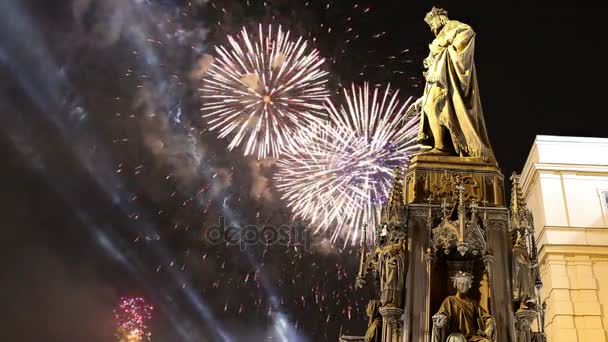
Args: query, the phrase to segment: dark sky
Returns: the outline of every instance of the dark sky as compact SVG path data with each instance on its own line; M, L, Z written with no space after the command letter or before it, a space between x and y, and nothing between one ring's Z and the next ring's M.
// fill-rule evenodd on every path
M471 24L477 33L476 57L481 95L489 136L504 175L521 169L536 134L606 137L605 52L605 7L581 7L573 2L542 7L533 2L449 1L360 1L358 10L351 1L312 1L309 9L292 0L247 3L240 0L206 2L105 0L27 1L11 0L0 3L0 149L3 159L0 207L3 224L1 247L4 263L0 274L2 303L0 340L31 341L113 341L113 309L121 295L142 295L157 308L151 326L154 341L220 341L224 333L239 341L263 341L284 320L298 329L287 333L291 340L335 341L340 330L354 334L364 332L363 309L368 293L353 288L357 259L352 249L329 245L318 237L308 237L313 248L307 252L300 246L249 247L245 252L234 246L204 244L199 237L229 209L232 220L244 224L284 224L289 216L272 185L272 165L258 164L236 152L226 152L224 143L205 130L198 113L197 81L190 78L201 55L243 25L276 20L302 35L312 31L323 54L331 59L332 84L365 81L395 84L407 95L420 96L421 64L433 35L422 19L433 4L445 7L452 18ZM348 46L345 19L351 16L358 39ZM146 119L149 112L159 112L158 118ZM324 28L334 26L331 35Z

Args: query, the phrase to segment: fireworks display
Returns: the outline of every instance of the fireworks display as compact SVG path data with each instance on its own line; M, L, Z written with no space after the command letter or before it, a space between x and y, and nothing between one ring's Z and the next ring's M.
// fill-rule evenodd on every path
M319 126L314 135L303 137L301 146L278 161L277 186L283 193L283 198L298 217L309 220L317 231L332 229L331 241L335 241L340 235L355 243L360 236L359 231L364 223L374 227L378 223L381 206L386 200L390 189L394 168L405 168L411 155L418 147L416 143L417 122L416 118L403 119L410 101L399 102L397 92L392 93L389 86L383 93L377 88L370 90L369 84L360 87L352 86L351 90L344 89L345 104L338 109L329 100L327 106L333 125L326 127Z
M287 144L293 144L293 134L308 125L323 119L323 104L329 93L325 86L327 73L319 68L324 62L316 49L310 49L307 42L301 37L294 41L290 39L290 31L284 31L280 26L275 30L270 24L265 32L260 23L257 36L252 37L244 27L239 35L235 38L228 36L230 47L219 46L215 50L218 56L211 65L205 78L201 89L203 100L203 117L208 119L211 130L218 130L220 138L232 136L228 148L233 149L244 143L244 155L257 155L258 158L277 157Z
M116 94L114 99L117 129L113 128L114 154L122 156L115 167L116 173L128 182L130 191L129 202L135 204L129 217L137 224L147 215L160 225L158 230L142 232L132 237L133 249L144 255L160 246L171 245L167 259L151 261L151 269L159 279L170 279L174 271L188 276L188 280L179 279L178 287L200 294L217 320L188 333L224 338L213 328L214 324L237 318L239 327L230 333L235 341L277 339L275 328L263 329L276 320L278 310L290 315L289 325L303 335L318 340L336 340L338 331L356 331L358 321L365 320L365 301L353 284L357 265L356 251L344 242L358 232L348 226L355 212L359 215L374 213L377 203L367 209L358 208L363 198L353 198L352 187L358 183L356 178L349 185L328 191L328 201L339 201L337 208L310 205L324 202L310 198L296 201L309 207L305 216L323 224L311 226L332 234L332 239L320 239L307 229L307 240L315 246L277 245L258 249L253 262L243 259L242 251L222 244L211 245L199 239L228 209L239 214L243 223L280 225L290 221L293 213L304 212L294 207L286 208L278 193L274 167L253 167L249 159L226 153L227 148L247 152L248 139L253 139L248 154L257 157L279 155L279 160L292 154L282 152L296 138L316 142L316 146L327 155L328 144L334 144L335 157L352 147L363 152L367 143L356 139L359 133L338 121L339 109L332 113L334 125L320 125L329 121L331 110L326 101L330 93L339 94L342 81L392 81L412 64L408 49L397 46L384 47L386 34L362 31L359 26L373 19L374 9L362 3L343 10L321 2L291 2L286 13L276 2L210 1L204 13L217 12L216 23L207 34L197 19L199 7L193 3L174 13L153 2L142 4L155 14L152 21L160 23L159 32L151 31L135 46L121 82L126 92ZM290 95L266 103L258 85L273 80L277 86L297 81L294 67L305 69L319 73L316 80L310 79L310 73L301 75L301 88L283 89L281 93ZM247 102L252 121L240 127L247 114L229 115L245 108ZM276 291L267 292L261 280L268 276ZM275 126L263 126L260 114L276 122ZM275 107L296 118L297 122L287 121ZM306 92L316 88L321 96L308 99ZM252 18L265 24L242 28ZM302 26L294 24L302 15L311 19ZM155 338L163 341L162 328L155 326ZM181 300L181 307L186 308L192 303ZM279 71L284 72L282 79L273 78ZM310 317L311 304L318 314ZM179 296L172 294L172 301L180 302ZM148 156L142 154L141 141ZM159 313L158 322L167 314ZM241 32L229 37L229 32ZM247 70L262 70L256 74Z
M348 228L355 211L362 217L372 212L377 204L365 210L359 207L364 197L355 197L353 190L361 178L345 177L339 187L334 178L367 157L359 154L368 148L359 131L332 118L334 124L327 125L331 111L326 102L330 95L339 94L343 82L393 82L395 77L411 82L402 72L413 62L408 49L386 41L386 32L364 29L368 22L375 22L376 9L364 1L343 7L326 1L299 1L263 2L231 0L178 3L174 1L111 2L97 21L104 23L110 13L119 13L121 35L108 34L108 40L124 45L101 54L112 61L102 79L105 87L91 87L85 82L77 84L91 93L107 102L87 109L98 122L111 146L106 152L112 159L111 170L122 185L114 187L130 222L119 234L129 240L128 251L150 273L145 291L158 291L154 324L154 340L285 340L276 328L288 326L302 336L288 341L316 340L335 341L339 332L359 333L359 323L365 320L365 298L354 286L358 261L357 250L343 242L357 230ZM305 218L313 217L319 229L335 233L331 240L315 236L303 225L299 227L307 244L256 245L248 256L240 248L200 240L230 210L242 225L279 225L292 223L293 212L304 214L304 209L287 208L276 190L275 163L269 160L269 166L225 150L239 150L250 156L289 158L295 154L288 151L298 137L312 143L303 150L318 148L317 157L324 156L349 165L327 172L327 199L338 203L336 210L311 197L292 201L306 205ZM124 299L115 311L121 340L138 341L150 337L145 317L150 317L142 299ZM93 156L104 152L102 142L86 149ZM295 190L304 183L294 175ZM192 314L203 307L209 314ZM314 166L314 161L303 159L302 163ZM95 71L96 60L86 65Z
M152 317L153 306L147 304L143 298L139 297L123 297L114 312L115 318L118 326L117 333L120 341L129 342L136 342L141 341L145 338L149 339L151 335L146 324Z
M17 275L12 286L27 295L14 303L30 315L10 315L8 325L23 321L5 340L49 340L132 341L337 341L340 334L360 336L365 333L367 299L378 295L377 283L361 289L355 287L360 258L357 246L363 224L367 224L368 239L373 239L381 204L386 201L395 167L405 168L416 148L417 118L403 118L408 96L420 95L425 84L422 63L433 35L423 20L429 5L413 1L255 0L134 0L130 1L70 0L66 1L1 1L6 49L2 49L2 125L8 184L6 224L18 226L8 238L9 251L34 267L9 262L7 266ZM495 83L488 128L513 121L499 99L504 83L503 70L491 66L492 55L500 60L500 44L489 40L484 45L486 81ZM448 9L455 17L473 18L487 10L465 5ZM113 293L145 293L155 310L140 297L113 298ZM490 36L497 28L480 19L475 26ZM275 227L281 233L273 244L262 234ZM522 11L507 11L514 19L526 19ZM249 241L240 240L240 229L255 236ZM24 243L12 243L14 236L22 237ZM534 25L534 11L525 11Z

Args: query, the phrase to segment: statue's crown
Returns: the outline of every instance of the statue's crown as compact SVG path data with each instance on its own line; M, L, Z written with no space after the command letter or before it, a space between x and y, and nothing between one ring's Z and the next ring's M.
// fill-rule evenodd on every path
M457 273L451 278L454 282L461 279L469 281L472 281L473 277L470 273L465 272L461 271L457 271L459 272Z
M439 16L445 16L447 17L448 12L445 10L441 8L433 7L430 12L427 13L424 20L428 24L430 24L431 21L434 17Z

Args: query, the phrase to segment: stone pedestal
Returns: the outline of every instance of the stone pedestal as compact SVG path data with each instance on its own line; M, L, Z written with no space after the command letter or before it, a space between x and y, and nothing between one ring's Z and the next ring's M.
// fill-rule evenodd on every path
M402 342L402 317L404 310L394 307L383 307L379 309L379 311L383 318L382 337L382 342Z
M465 189L465 199L479 203L485 202L488 206L504 206L505 202L504 187L504 178L497 166L488 164L476 158L468 157L459 157L424 155L417 155L412 158L410 166L405 176L403 196L405 204L418 203L426 203L431 195L434 201L440 202L444 199L453 202L456 198L454 187L459 177Z
M515 323L517 339L515 340L518 342L528 342L532 340L531 324L538 316L537 312L533 310L518 310L515 314L516 323Z
M513 238L514 227L522 227L514 218L518 212L525 213L525 203L518 202L519 197L507 208L504 190L504 178L497 166L485 163L475 158L428 155L418 155L413 158L405 175L396 174L388 205L383 206L382 223L376 230L377 234L374 249L368 253L364 244L361 253L373 260L380 253L385 253L387 244L399 243L401 253L405 253L405 264L397 268L401 272L405 272L405 304L401 307L380 307L379 312L383 317L381 342L430 342L432 335L432 317L440 308L444 300L456 292L452 276L462 271L466 274L472 290L465 295L490 314L494 326L493 341L506 342L511 341L531 342L544 335L535 336L530 330L530 324L538 314L531 310L514 312L516 302L513 298L512 284ZM368 265L362 257L360 272L362 278ZM383 273L383 268L376 268L377 275ZM386 254L383 258L375 263L386 262Z

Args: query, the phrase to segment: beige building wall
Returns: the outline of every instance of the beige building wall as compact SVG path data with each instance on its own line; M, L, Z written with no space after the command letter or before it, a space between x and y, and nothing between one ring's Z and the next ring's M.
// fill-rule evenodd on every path
M545 325L548 340L552 342L569 341L608 341L608 206L606 202L608 197L608 138L596 138L545 136L537 136L522 171L521 184L527 204L534 217L536 238L538 243L540 271L544 286L541 294L547 305Z

